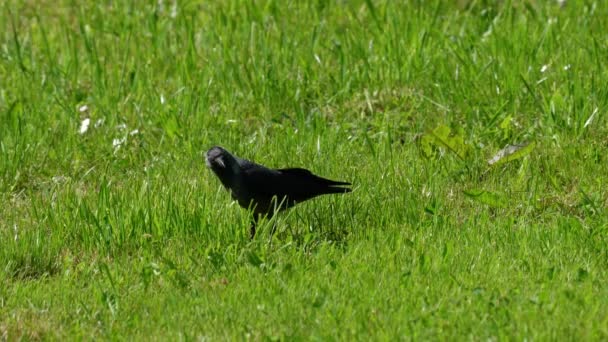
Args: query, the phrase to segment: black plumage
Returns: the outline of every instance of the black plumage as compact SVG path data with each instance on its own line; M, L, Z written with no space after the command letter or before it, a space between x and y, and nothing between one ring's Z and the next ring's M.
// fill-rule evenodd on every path
M255 234L255 226L258 219L264 216L271 217L275 211L280 211L291 207L299 203L320 195L338 193L347 193L352 191L347 186L351 183L330 180L315 175L308 170L300 168L272 169L238 157L233 155L221 147L216 146L207 151L205 157L207 166L212 170L231 194L232 198L238 202L241 207L252 210L254 217L250 234L252 238Z

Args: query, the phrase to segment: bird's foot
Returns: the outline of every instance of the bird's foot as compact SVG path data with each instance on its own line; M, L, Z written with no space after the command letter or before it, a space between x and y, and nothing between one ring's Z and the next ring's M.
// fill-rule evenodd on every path
M253 240L255 236L256 232L256 223L254 222L253 221L250 227L250 239Z

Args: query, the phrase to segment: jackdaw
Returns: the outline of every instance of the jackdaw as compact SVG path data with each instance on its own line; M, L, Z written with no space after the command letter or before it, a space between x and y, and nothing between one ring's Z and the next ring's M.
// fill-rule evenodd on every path
M315 175L308 170L301 168L271 169L233 155L221 147L215 146L207 151L205 157L207 166L214 172L226 189L230 191L232 198L237 201L241 207L252 210L254 216L250 230L250 239L255 236L257 221L264 216L270 218L275 212L287 209L299 203L320 195L338 193L347 193L353 191L346 186L352 185L347 182L332 181Z

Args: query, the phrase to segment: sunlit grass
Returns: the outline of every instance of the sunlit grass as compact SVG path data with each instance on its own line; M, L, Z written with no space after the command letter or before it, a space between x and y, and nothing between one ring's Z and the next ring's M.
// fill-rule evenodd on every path
M605 31L608 7L601 2L446 2L322 1L308 2L242 1L119 3L30 2L12 0L0 6L0 339L63 339L67 338L158 339L458 339L607 339L608 200L605 168L608 139ZM202 161L203 152L218 144L238 155L272 167L305 167L322 176L354 182L353 194L316 198L263 223L254 241L248 240L249 215L231 199Z

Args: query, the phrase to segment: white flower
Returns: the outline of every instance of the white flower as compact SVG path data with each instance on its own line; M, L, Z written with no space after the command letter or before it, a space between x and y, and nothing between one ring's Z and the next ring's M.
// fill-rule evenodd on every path
M86 133L89 127L90 121L90 119L88 118L84 118L86 119L82 120L79 131L80 134L82 134Z
M115 149L119 149L121 145L125 143L126 139L126 137L119 139L117 138L113 139L113 140L112 144Z

